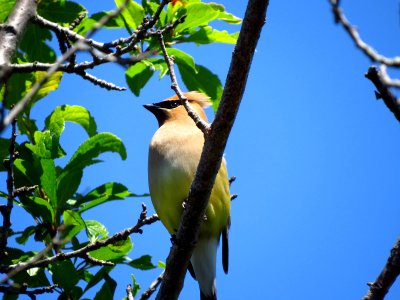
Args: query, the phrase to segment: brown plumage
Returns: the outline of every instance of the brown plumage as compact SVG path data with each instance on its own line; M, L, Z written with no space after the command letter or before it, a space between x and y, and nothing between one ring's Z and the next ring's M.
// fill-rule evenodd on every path
M204 143L203 133L197 128L194 122L188 115L177 96L173 96L161 102L144 106L156 116L160 127L153 136L149 149L149 187L153 204L162 222L171 234L177 233L182 212L182 203L186 199L197 168ZM201 226L199 239L192 256L191 262L195 276L199 283L201 294L201 299L216 299L215 269L217 248L221 234L223 238L223 263L224 271L228 272L228 232L230 221L230 199L229 184L225 160L223 160L214 185L206 211L206 220ZM203 94L196 92L190 92L185 94L191 106L203 120L208 121L203 108L210 105L208 98Z

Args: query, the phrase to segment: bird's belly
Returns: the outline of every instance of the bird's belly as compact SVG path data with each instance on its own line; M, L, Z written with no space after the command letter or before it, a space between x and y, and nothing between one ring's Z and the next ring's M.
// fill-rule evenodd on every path
M149 165L155 166L153 168L149 168L149 181L150 193L152 197L152 201L156 211L160 219L171 234L175 234L178 229L183 208L183 201L187 198L192 180L193 180L195 170L197 166L191 167L185 164L181 160L161 155L156 155L157 157L149 157Z

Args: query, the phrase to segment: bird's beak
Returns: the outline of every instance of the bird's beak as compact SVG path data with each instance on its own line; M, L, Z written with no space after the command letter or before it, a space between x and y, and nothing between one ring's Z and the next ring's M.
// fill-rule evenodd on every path
M157 105L151 104L146 104L142 106L154 114L159 110L159 107L155 106Z
M164 122L166 119L166 111L165 109L153 104L147 104L143 105L143 107L150 111L157 119L160 127Z

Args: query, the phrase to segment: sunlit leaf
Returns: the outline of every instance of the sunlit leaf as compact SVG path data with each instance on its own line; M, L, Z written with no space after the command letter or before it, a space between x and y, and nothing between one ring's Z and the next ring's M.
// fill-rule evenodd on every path
M14 0L0 0L0 8L1 6L0 13L0 23L3 23L7 18L9 14L14 6L16 1Z
M116 242L116 243L101 248L90 252L89 254L93 257L102 260L106 261L110 261L122 258L128 254L131 250L132 248L132 243L130 237L129 237L125 240Z
M70 210L67 210L63 212L63 218L64 222L63 223L64 227L62 231L62 239L64 239L68 241L70 240L82 230L85 228L85 223L80 214L74 211Z
M225 11L225 7L223 5L215 3L209 3L208 5L212 7L214 10L219 11L219 14L217 18L219 20L225 21L225 22L233 24L240 24L242 20L232 14Z
M197 72L196 66L193 57L183 51L180 50L176 48L167 48L167 52L169 56L174 56L174 61L179 65L183 65L187 70L196 74Z
M203 66L197 65L196 66L198 73L196 74L189 68L184 65L178 65L179 70L183 81L188 90L190 90L202 92L209 96L213 107L215 111L219 104L220 99L222 95L223 88L218 76L214 74L209 70Z
M139 62L133 65L134 66L129 67L125 74L125 77L128 85L131 90L136 96L140 96L140 91L150 79L153 75L154 71L149 68L146 64L142 62Z
M137 29L137 28L142 22L144 15L144 10L142 6L137 3L133 1L129 1L127 6L125 8L121 13L122 16L125 21L127 26L132 29ZM117 7L120 7L125 4L126 0L115 0Z
M203 26L195 30L190 30L189 35L179 38L179 40L187 42L193 42L197 44L222 43L236 44L239 33L233 33L231 34L226 31L221 31L214 29L210 26Z
M57 197L60 205L61 205L71 198L78 188L82 177L84 168L93 164L100 162L101 161L95 159L101 154L107 152L114 152L119 153L122 159L126 159L127 156L125 147L120 139L111 133L100 133L91 137L81 144L58 177L58 186Z
M183 8L187 16L184 22L175 27L175 31L180 32L186 29L208 24L210 21L214 20L219 17L220 12L214 9L209 5L205 3L197 2L199 3L191 3L187 5Z
M97 221L93 220L85 220L86 230L87 235L89 239L90 243L94 243L97 240L103 237L107 237L108 236L108 232L106 227L104 225Z
M109 182L102 185L93 190L84 196L77 200L76 207L80 207L78 211L82 212L108 201L117 200L122 200L130 196L137 196L131 193L130 193L128 189L123 185L118 183L113 182Z
M65 127L65 122L72 122L81 125L85 130L89 136L95 135L97 130L97 126L94 119L86 108L79 106L62 105L57 107L46 119L45 122L46 128L52 133L59 137L63 131Z
M54 211L57 209L57 205L56 182L56 171L54 161L51 159L42 159L40 160L43 172L40 177L40 183L46 194Z

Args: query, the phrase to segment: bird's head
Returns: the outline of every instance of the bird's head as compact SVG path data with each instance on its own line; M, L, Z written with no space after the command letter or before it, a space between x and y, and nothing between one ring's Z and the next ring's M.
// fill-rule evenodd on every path
M187 121L191 122L191 119L182 104L177 95L175 95L162 101L157 103L149 104L144 105L145 108L154 114L158 122L160 127L165 123L169 121ZM189 104L197 113L203 120L207 121L207 118L203 109L211 105L210 104L209 97L204 94L197 92L193 92L184 93L184 95L188 100Z

